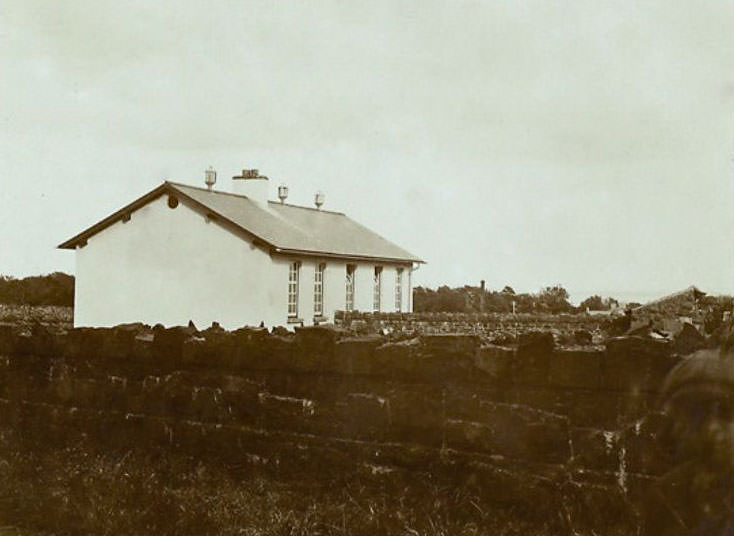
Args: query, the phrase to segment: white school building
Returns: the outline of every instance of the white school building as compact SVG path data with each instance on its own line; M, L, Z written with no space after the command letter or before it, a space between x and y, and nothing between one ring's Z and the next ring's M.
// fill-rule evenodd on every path
M242 176L232 178L232 192L214 191L215 174L207 172L207 189L168 181L58 246L76 251L74 325L101 327L140 321L148 324L185 325L191 320L200 328L216 322L229 330L247 325L290 326L333 322L335 311L412 312L412 271L424 261L340 213L320 209L324 198L317 193L315 208L286 204L287 187L278 187L279 201L268 201L269 181L254 170L244 170Z

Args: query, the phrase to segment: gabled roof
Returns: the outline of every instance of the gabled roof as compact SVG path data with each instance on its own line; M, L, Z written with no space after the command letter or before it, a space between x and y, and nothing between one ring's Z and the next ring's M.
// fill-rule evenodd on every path
M690 301L688 302L694 302L705 296L706 293L698 289L694 284L685 289L648 302L637 307L633 310L639 311L649 309L668 304Z
M242 195L216 191L170 182L165 183L58 246L63 249L73 249L112 224L126 217L139 208L167 193L174 194L190 202L197 211L213 215L251 236L259 242L270 247L273 252L287 254L296 254L411 263L424 261L356 222L342 213L269 201L266 207Z

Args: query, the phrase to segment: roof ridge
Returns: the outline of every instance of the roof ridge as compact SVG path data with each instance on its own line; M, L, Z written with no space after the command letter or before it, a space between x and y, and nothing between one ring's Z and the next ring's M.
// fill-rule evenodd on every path
M283 206L284 207L299 208L305 210L309 210L313 212L321 212L325 214L335 214L339 216L347 216L342 212L338 212L335 210L325 210L318 208L310 207L306 207L302 205L294 205L290 203L282 203L279 201L274 201L268 200L268 203L271 203L277 207Z
M204 192L224 195L241 198L252 200L252 198L243 194L239 194L220 190L210 190L207 188L166 180L165 183L175 186L195 189ZM342 212L328 210L318 209L310 207L281 202L268 199L267 204L273 204L277 206L284 206L326 213L341 215L346 215Z
M305 206L292 204L288 203L282 203L278 201L268 200L268 204L273 204L276 206L289 206L287 207L302 209L316 212L332 214L346 216L346 214L342 212L335 211L329 210L319 209L312 207Z
M236 193L219 190L210 190L207 188L171 181L166 180L165 183L173 186L180 187L190 188L198 190L203 192L208 193L220 194L244 199L253 200L251 198L245 195Z

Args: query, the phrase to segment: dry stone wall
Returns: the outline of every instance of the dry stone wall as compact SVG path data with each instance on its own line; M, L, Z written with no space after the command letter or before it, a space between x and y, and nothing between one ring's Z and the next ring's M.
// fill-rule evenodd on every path
M338 311L335 316L338 325L356 332L365 334L376 333L415 336L425 334L470 334L479 336L484 341L498 340L504 343L516 343L519 335L540 331L552 333L557 341L565 345L583 345L602 344L605 336L604 328L609 319L605 317L593 316L582 314L561 314L523 313L519 314L499 313L371 313Z
M665 417L657 411L659 390L666 374L679 360L670 343L634 337L610 339L603 349L558 349L550 333L521 334L514 348L483 344L477 335L427 335L397 342L379 336L353 337L348 332L328 327L302 328L293 336L278 336L259 330L197 332L183 328L146 330L133 326L110 329L76 329L57 335L37 327L31 335L0 325L0 423L39 440L63 445L81 434L107 445L161 446L277 474L301 473L313 479L337 472L361 472L368 478L396 479L411 475L479 490L493 501L549 517L566 530L632 530L638 523L638 507L648 485L667 470L668 455L654 437Z

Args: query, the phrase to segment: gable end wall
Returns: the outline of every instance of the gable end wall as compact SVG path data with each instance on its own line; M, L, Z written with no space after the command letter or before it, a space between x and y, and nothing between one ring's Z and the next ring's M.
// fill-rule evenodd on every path
M148 324L185 325L190 319L201 329L215 321L230 329L246 325L281 323L286 314L287 287L278 283L287 279L287 263L272 260L270 255L239 235L206 218L181 200L177 208L171 210L167 205L167 196L162 196L134 212L129 222L118 222L88 239L87 246L76 250L75 326L112 326L120 323L141 321Z

